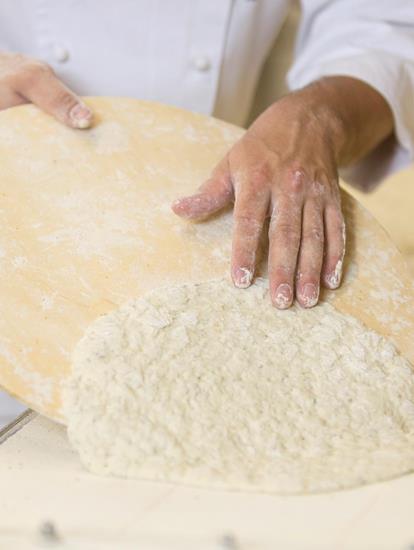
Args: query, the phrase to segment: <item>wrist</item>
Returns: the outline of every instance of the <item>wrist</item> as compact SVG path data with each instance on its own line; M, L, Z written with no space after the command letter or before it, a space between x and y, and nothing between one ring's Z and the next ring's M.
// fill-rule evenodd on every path
M345 121L326 92L321 90L317 82L298 91L288 94L270 106L250 127L249 132L265 141L272 149L274 144L277 148L283 143L286 149L296 153L303 148L309 149L309 146L318 150L323 150L337 165L349 140L350 133Z
M359 160L382 141L391 135L393 128L393 117L390 107L382 95L368 84L355 78L342 76L332 76L316 81L301 89L287 95L269 107L253 124L249 130L250 134L259 138L272 148L279 149L282 143L285 149L296 153L300 148L324 151L337 166L343 166Z
M297 120L301 120L305 131L308 131L318 135L329 148L337 164L340 164L347 155L347 151L351 142L353 141L354 131L350 120L345 115L339 103L333 88L327 80L317 81L302 89L292 94L291 98L293 100L289 110L291 116L295 116Z
M296 93L300 96L307 108L320 123L333 148L336 161L338 165L346 165L359 159L392 134L394 126L393 116L390 106L382 95L368 84L358 79L345 76L332 76L323 78L312 83Z

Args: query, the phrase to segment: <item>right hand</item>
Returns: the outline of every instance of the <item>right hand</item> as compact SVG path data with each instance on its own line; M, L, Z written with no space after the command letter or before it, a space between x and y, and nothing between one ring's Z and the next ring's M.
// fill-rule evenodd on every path
M26 57L19 54L0 52L0 110L31 102L66 125L73 128L87 128L91 126L93 116L91 110L71 91L59 80L50 66L38 60Z

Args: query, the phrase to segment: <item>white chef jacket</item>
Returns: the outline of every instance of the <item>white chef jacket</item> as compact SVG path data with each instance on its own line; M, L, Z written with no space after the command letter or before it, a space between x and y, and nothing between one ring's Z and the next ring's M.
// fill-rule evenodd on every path
M214 115L240 125L246 122L262 65L283 23L291 2L287 0L0 0L0 49L22 53L47 61L67 85L80 95L115 95L151 99ZM389 141L348 171L348 178L367 185L410 162L414 148L414 6L413 0L302 0L302 17L297 44L295 61L288 75L289 88L296 89L324 75L346 75L358 78L370 84L385 96L393 111L397 141Z

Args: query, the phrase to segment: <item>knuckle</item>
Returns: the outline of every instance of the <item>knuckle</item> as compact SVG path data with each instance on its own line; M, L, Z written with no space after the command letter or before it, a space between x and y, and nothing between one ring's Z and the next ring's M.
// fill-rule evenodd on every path
M320 283L321 272L320 265L312 265L314 266L304 265L306 266L301 266L300 270L297 271L295 275L295 282L297 290L303 289L306 285L311 284L317 289L319 287Z
M77 103L77 99L65 90L62 90L57 93L54 99L54 103L57 107L58 106L66 111L68 111Z
M278 223L274 228L273 237L276 239L280 246L284 246L288 248L292 248L297 247L300 240L300 233L299 229L292 225L287 223Z
M51 67L45 63L35 60L25 60L25 62L21 64L19 74L20 78L26 86L30 86L34 85L42 78L50 75L54 73Z
M290 265L273 262L269 267L269 274L273 280L289 280L293 279L294 269L295 268Z
M250 215L245 215L235 214L235 222L239 228L243 228L243 230L247 232L252 233L262 230L263 224L256 218Z
M296 276L296 282L299 283L303 284L313 283L316 287L319 282L320 276L320 270L319 266L313 265L302 265Z
M290 191L296 194L301 194L304 190L306 183L308 179L307 176L306 171L303 166L299 165L295 165L290 167L287 171L287 175L286 180L288 188Z
M309 229L308 229L303 232L302 239L303 240L320 243L322 243L324 238L323 229L320 227L313 227Z
M329 193L329 184L320 179L315 179L311 181L310 188L310 195L316 199L318 199Z
M24 68L25 72L29 75L34 75L38 76L47 75L53 73L53 69L47 64L41 61L35 60L29 60L25 63Z
M300 234L297 228L287 222L280 222L277 226L277 233L282 236L284 235L289 236Z
M260 192L264 188L268 187L272 180L272 171L267 161L263 160L264 161L257 162L251 169L249 175L249 185L250 189L253 193Z
M305 284L309 282L313 282L317 283L320 279L323 261L323 256L320 250L314 251L308 249L307 253L301 255L298 262L298 267L297 271L295 275L296 281Z

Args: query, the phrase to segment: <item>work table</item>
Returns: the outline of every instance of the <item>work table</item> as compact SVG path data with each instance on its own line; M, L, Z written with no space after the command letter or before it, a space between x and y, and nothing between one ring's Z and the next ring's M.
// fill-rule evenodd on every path
M273 550L278 547L287 550L383 550L412 550L414 546L414 474L387 482L330 494L284 497L271 495L220 491L133 480L97 477L85 471L68 443L65 427L29 411L0 436L0 549L35 549L44 547L49 531L55 529L60 541L52 544L53 548L77 549L116 548L154 550Z

